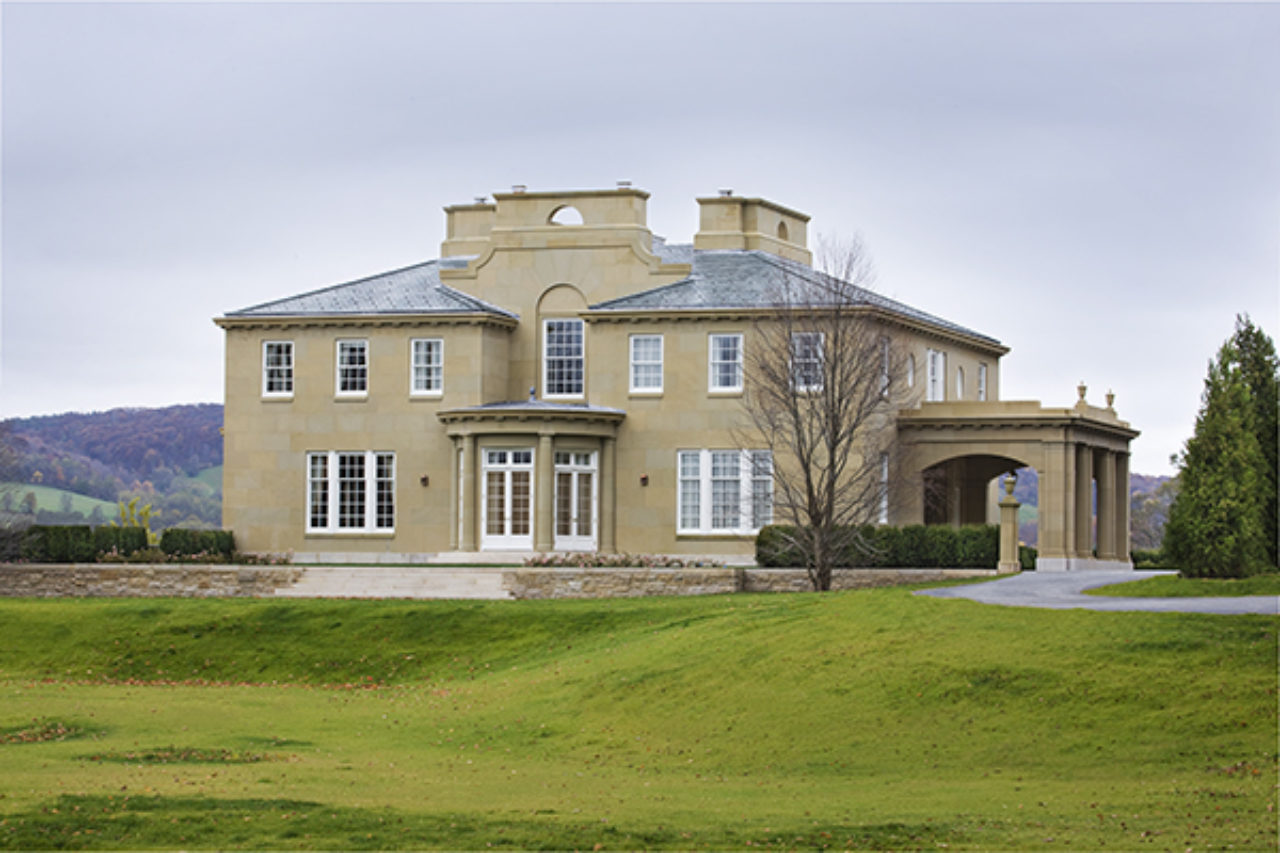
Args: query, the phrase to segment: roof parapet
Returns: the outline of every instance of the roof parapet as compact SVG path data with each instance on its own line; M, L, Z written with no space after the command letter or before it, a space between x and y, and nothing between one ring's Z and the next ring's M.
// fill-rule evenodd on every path
M761 198L748 198L733 196L730 190L721 190L718 196L697 198L700 209L700 229L694 238L694 248L700 250L729 249L763 251L807 265L812 265L812 254L807 247L807 231L808 215Z

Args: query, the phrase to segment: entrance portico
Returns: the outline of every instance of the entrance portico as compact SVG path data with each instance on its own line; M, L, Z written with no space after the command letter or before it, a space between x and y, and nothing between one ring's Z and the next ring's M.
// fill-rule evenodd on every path
M1039 475L1038 538L1038 571L1132 568L1129 551L1129 442L1139 434L1116 415L1110 393L1106 409L1087 404L1083 385L1074 408L1045 408L1035 401L930 403L899 413L898 430L906 448L909 470L919 472L919 481L910 485L900 497L904 523L943 521L955 524L987 521L988 483L997 475L1023 466L1035 468ZM1093 524L1095 498L1097 525L1095 542ZM925 494L935 497L932 507Z
M497 403L438 412L454 445L450 492L450 548L455 551L616 551L616 441L618 425L627 417L621 410L597 406L530 401Z

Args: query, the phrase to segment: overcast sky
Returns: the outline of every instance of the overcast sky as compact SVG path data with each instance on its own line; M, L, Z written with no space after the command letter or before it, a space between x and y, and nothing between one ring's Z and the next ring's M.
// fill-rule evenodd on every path
M3 4L3 196L0 417L222 400L223 340L210 319L229 310L434 258L443 235L443 207L524 183L532 190L609 187L622 178L650 192L649 225L672 242L688 242L697 228L696 197L727 187L812 214L811 236L861 234L875 259L882 293L998 338L1013 349L1001 362L1002 397L1070 406L1082 378L1094 403L1114 388L1118 412L1144 433L1133 445L1135 473L1171 473L1168 458L1191 432L1208 361L1244 311L1275 338L1280 287L1280 9L1274 5L841 5Z

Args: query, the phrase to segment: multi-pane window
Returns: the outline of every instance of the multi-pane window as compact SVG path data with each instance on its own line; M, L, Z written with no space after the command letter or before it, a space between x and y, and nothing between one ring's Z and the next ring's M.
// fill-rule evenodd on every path
M294 361L292 341L266 341L263 345L263 396L292 396L294 389Z
M368 340L338 340L337 348L336 392L340 395L365 395L368 390Z
M663 337L659 335L631 335L630 340L630 391L635 392L657 393L663 390Z
M712 334L709 340L709 388L713 391L742 391L743 336L739 334Z
M926 401L945 401L945 369L946 357L944 352L929 349L927 356Z
M324 451L307 453L307 530L313 532L392 532L395 525L395 454L388 452L357 452Z
M979 363L978 367L977 382L977 390L978 400L983 401L987 400L987 363Z
M544 396L582 396L584 392L584 325L581 319L550 319L545 321L544 334Z
M772 521L773 487L772 454L766 450L704 450L678 451L678 533L699 533L751 534Z
M821 391L823 387L824 357L823 350L824 338L821 332L794 332L791 337L792 379L795 390L802 392Z
M412 339L411 344L411 394L438 395L443 391L443 341L439 339Z

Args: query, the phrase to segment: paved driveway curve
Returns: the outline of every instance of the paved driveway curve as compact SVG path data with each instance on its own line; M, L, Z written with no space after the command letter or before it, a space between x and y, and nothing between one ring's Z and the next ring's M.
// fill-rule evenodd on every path
M943 598L964 598L988 604L1056 609L1083 609L1105 611L1181 612L1217 614L1280 614L1280 596L1213 597L1195 598L1141 598L1107 597L1084 595L1083 590L1106 585L1140 580L1161 572L1143 572L1079 571L1075 572L1027 572L985 583L921 590L914 594Z

